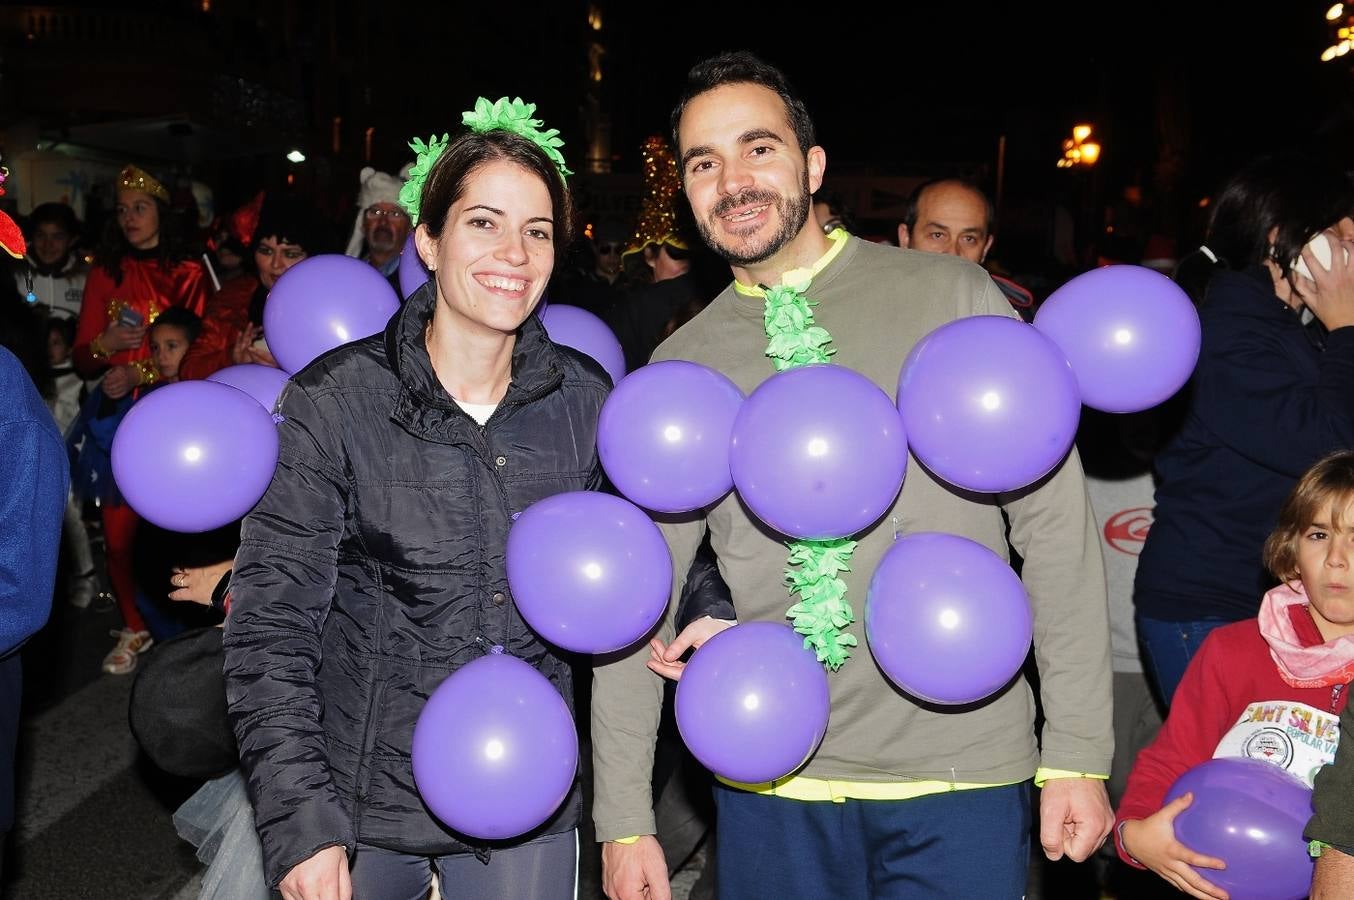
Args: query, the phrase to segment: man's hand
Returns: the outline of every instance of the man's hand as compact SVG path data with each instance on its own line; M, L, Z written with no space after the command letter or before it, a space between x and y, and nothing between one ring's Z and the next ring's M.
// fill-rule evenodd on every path
M1187 895L1204 900L1227 900L1228 894L1196 872L1194 867L1224 870L1225 864L1222 860L1197 853L1176 839L1173 824L1175 818L1193 802L1192 793L1186 793L1145 819L1126 821L1122 828L1121 837L1124 850L1135 859Z
M661 847L654 835L644 835L632 844L604 843L602 850L603 891L609 900L672 900L665 858Z
M283 900L352 900L352 889L347 854L344 846L331 846L320 851L292 868L280 883L279 888Z
M661 676L673 680L679 680L686 664L679 661L688 649L697 649L715 635L737 624L735 621L716 619L709 616L705 616L688 625L671 643L666 646L656 638L650 641L651 655L646 664L650 669Z
M1065 855L1077 862L1085 861L1103 844L1113 825L1114 819L1104 782L1098 779L1066 777L1049 779L1041 790L1040 807L1040 841L1047 858L1056 861Z

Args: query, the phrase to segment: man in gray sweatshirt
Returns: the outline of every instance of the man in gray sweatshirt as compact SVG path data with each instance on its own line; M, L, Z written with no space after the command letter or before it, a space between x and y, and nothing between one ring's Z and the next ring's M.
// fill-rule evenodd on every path
M945 485L912 460L901 494L880 521L861 534L846 580L848 599L862 611L869 578L897 535L939 530L973 539L1006 557L1008 516L1011 544L1021 553L1034 619L1034 644L1046 720L1037 742L1033 693L1021 677L984 702L951 708L923 705L896 690L868 657L861 617L845 629L860 641L854 657L830 674L831 710L826 738L804 769L775 783L718 787L718 887L724 897L1020 897L1026 881L1031 790L1040 784L1041 843L1048 857L1084 860L1104 841L1113 819L1103 785L1112 757L1110 653L1104 575L1096 526L1075 452L1048 478L1014 495L978 496ZM860 372L891 394L911 346L937 326L970 315L1014 315L985 271L961 258L878 247L839 232L827 236L809 221L811 195L821 182L826 163L806 110L779 71L747 53L732 53L696 65L672 121L684 186L705 240L731 263L735 283L656 351L654 359L688 359L720 370L748 394L774 372L763 322L765 286L804 282L817 324L831 334L832 362ZM655 636L666 649L649 671L649 649L597 663L592 701L596 829L603 846L604 888L612 898L667 898L666 868L654 832L649 774L662 697L661 673L680 676L679 656L723 625L701 619L674 639L671 611ZM677 573L685 573L707 529L741 621L786 621L785 539L759 524L732 493L697 513L661 523Z

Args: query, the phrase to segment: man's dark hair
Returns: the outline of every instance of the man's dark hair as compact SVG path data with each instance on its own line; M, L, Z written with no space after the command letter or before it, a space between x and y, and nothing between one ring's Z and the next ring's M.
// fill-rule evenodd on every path
M803 100L793 89L781 71L748 51L734 51L720 54L697 63L688 73L685 87L671 116L672 145L680 154L679 126L681 117L686 107L694 98L723 85L750 83L765 87L775 92L781 99L786 107L788 122L793 129L801 151L805 153L816 144L814 125Z
M917 187L907 199L903 220L910 233L916 228L922 196L930 188L942 185L952 184L970 190L982 199L985 206L985 229L988 234L992 234L996 215L995 205L985 192L974 183L960 178L947 177L928 180Z

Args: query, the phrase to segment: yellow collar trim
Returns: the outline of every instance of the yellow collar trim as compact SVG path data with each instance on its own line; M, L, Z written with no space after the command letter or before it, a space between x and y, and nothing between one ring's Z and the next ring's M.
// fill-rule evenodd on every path
M827 236L833 245L809 268L792 269L781 276L781 283L785 285L794 285L800 291L806 290L809 282L834 261L846 245L846 241L849 235L845 230L839 227ZM765 291L761 285L747 286L734 280L734 290L743 296L765 298Z

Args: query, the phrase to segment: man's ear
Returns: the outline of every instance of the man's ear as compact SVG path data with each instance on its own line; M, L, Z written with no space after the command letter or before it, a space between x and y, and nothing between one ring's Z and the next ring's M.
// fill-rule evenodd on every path
M808 149L806 157L807 174L810 194L816 193L822 185L826 167L826 153L822 147L815 146Z
M901 249L910 247L910 232L906 223L900 223L898 226L898 245Z

